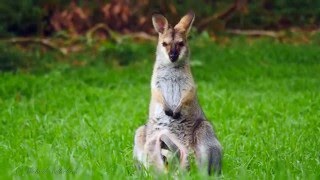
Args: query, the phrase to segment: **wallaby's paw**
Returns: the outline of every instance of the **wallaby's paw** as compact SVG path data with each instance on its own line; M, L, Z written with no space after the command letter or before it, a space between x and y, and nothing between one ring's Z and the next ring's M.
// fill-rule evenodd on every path
M171 117L172 115L173 117L173 111L170 109L165 109L164 111L166 115Z
M181 112L174 112L172 116L174 120L175 119L179 119L181 116Z

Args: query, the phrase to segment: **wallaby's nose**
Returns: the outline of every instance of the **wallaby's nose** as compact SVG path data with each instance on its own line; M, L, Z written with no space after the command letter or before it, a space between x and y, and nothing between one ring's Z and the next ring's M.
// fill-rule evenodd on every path
M178 59L179 55L177 52L171 52L169 55L169 57L172 63L173 62L174 62Z

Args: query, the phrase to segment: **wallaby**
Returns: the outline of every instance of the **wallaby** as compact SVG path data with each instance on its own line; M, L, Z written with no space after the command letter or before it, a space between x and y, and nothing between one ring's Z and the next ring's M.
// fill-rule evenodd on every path
M149 108L149 119L146 125L141 126L136 130L134 146L134 158L136 159L147 167L152 166L160 170L165 170L164 157L167 156L163 147L163 143L167 147L166 149L170 151L179 152L180 163L182 168L188 168L188 154L194 154L198 165L200 169L206 168L210 175L212 168L218 175L221 170L222 147L216 137L212 127L206 118L198 102L196 92L196 88L190 68L189 57L190 52L187 41L187 37L193 23L195 16L193 12L188 12L173 28L168 22L166 18L160 14L153 14L152 19L153 25L159 36L158 40L155 63L151 83L151 100Z

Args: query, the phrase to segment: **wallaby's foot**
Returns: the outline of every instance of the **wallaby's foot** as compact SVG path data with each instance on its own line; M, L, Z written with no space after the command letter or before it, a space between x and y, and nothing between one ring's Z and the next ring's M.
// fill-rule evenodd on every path
M166 115L172 117L174 114L172 110L170 109L165 109L164 111Z
M179 119L181 116L181 112L173 112L173 117L172 115L173 119Z

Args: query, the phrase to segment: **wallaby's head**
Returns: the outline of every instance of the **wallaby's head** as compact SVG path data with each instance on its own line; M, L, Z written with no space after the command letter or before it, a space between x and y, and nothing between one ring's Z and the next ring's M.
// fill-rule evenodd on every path
M174 63L188 56L188 51L187 36L191 28L195 15L193 12L189 12L189 13L182 17L180 21L173 27L169 24L167 20L163 15L159 14L153 14L152 19L153 25L156 31L159 35L158 43L158 47L157 51L158 55L159 55L164 56L167 61L168 59L168 62Z

